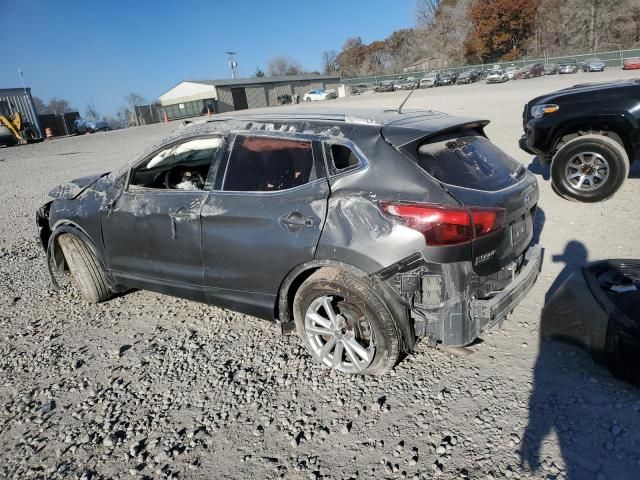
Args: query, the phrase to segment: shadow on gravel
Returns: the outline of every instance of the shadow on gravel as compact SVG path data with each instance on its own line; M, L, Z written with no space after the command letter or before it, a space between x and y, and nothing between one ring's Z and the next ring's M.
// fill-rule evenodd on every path
M528 166L527 169L531 172L536 175L542 176L545 181L550 179L550 165L543 165L540 161L539 157L537 155L531 162Z
M529 420L521 446L520 456L523 467L539 474L545 479L584 480L605 480L637 478L637 465L634 459L636 444L640 436L634 429L637 421L628 422L635 406L640 405L638 391L613 378L605 369L594 364L589 355L576 347L542 338L534 371L532 392L529 399ZM588 251L581 242L573 240L568 243L563 254L552 256L551 261L565 263L563 269L546 293L545 304L573 271L588 263ZM548 435L556 435L561 453L561 461L543 457L542 451Z

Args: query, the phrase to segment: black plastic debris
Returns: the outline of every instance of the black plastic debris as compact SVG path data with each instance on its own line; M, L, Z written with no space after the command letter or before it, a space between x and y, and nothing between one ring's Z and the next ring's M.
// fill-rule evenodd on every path
M55 410L56 405L55 401L52 399L50 399L43 404L41 408L42 413L46 415L46 414L50 413L54 408Z
M565 341L576 344L588 352L596 362L607 366L615 376L640 386L640 260L606 260L590 264L571 274L552 296L545 306L542 313L542 334L547 337Z

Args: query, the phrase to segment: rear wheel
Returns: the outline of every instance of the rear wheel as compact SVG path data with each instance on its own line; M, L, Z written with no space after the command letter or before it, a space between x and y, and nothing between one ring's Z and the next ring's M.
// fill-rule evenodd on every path
M566 198L583 202L597 202L610 198L621 187L629 172L629 160L626 152L620 143L606 136L598 134L588 134L574 138L563 145L554 156L551 168L552 183L559 194Z
M293 309L297 330L311 354L317 360L329 367L342 372L356 374L382 374L392 369L398 360L400 344L399 333L392 315L370 285L354 275L335 268L323 268L311 275L300 287L294 300Z
M70 271L75 283L85 299L90 303L98 303L108 299L113 295L108 286L103 269L95 256L85 243L76 236L71 234L63 234L58 239L59 244L63 252Z

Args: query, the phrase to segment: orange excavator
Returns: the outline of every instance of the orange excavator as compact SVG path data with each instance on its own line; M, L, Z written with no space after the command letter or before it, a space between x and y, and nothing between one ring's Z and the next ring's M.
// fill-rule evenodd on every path
M4 101L0 101L0 145L12 146L18 144L33 143L41 140L37 129L28 122L24 122L22 116L19 111L11 111L8 102Z

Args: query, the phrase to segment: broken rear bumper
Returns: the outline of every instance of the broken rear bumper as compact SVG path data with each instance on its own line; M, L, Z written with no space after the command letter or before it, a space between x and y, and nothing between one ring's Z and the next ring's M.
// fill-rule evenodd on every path
M534 284L539 274L543 256L542 249L538 244L529 248L516 269L514 264L514 272L518 271L510 281L505 281L497 294L485 299L478 299L475 292L480 291L472 287L483 280L472 271L468 262L444 265L441 274L434 276L430 273L423 275L418 283L417 294L413 298L411 313L414 323L415 336L426 338L428 343L439 343L444 346L463 346L471 343L482 334L504 320L526 295ZM441 290L443 300L441 304L430 307L426 306L436 290ZM435 286L431 278L441 278Z
M525 258L525 263L522 267L520 272L506 288L492 298L485 300L472 299L470 302L470 314L471 322L470 329L479 334L489 329L506 318L509 313L515 308L526 295L533 286L539 274L543 257L541 245L536 245L528 249Z

